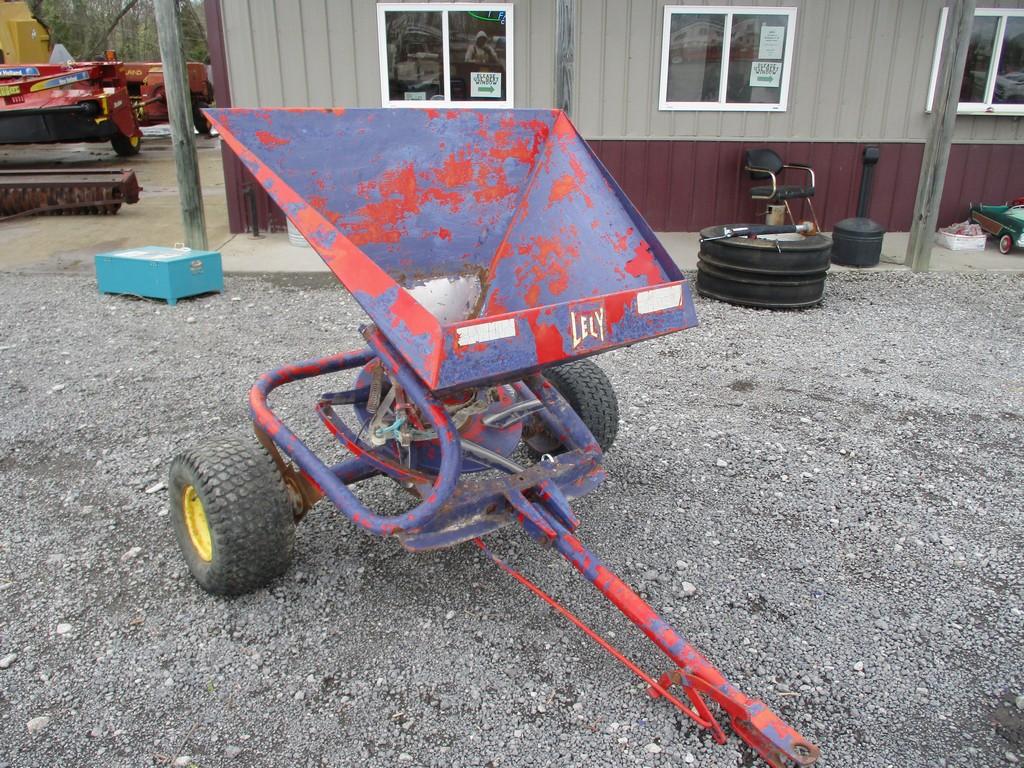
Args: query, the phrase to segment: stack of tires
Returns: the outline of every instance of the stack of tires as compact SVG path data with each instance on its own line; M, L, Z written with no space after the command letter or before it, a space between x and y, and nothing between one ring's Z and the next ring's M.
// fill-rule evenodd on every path
M700 295L734 304L752 307L774 309L797 309L815 306L821 302L830 261L832 241L827 237L819 234L808 236L794 234L752 238L740 237L708 240L723 235L724 227L714 226L702 230L696 286Z

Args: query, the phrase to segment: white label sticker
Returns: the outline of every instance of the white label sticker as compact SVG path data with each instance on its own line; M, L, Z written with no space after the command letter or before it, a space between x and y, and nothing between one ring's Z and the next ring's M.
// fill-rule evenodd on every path
M645 291L637 294L637 312L642 315L677 307L682 304L682 284L676 284Z
M470 75L471 93L470 94L472 98L488 98L501 99L501 92L502 74L493 72L472 72Z
M749 85L752 87L780 87L781 83L782 62L764 62L756 61L751 63L751 72Z
M456 329L459 345L464 346L502 339L516 336L516 326L514 317L503 320L460 327Z

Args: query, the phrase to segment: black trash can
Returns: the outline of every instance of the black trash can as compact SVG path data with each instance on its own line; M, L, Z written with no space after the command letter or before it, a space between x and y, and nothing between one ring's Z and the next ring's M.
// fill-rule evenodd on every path
M832 237L831 262L838 265L861 267L876 266L880 261L884 231L878 224L868 218L858 217L845 219L836 223L833 229Z

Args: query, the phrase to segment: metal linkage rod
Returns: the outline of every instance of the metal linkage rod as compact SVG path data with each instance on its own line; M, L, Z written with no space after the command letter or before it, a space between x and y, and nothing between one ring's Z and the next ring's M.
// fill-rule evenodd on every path
M720 706L730 717L732 729L773 768L784 768L787 762L800 766L810 766L818 760L821 751L769 709L765 703L747 696L727 680L683 635L670 625L624 581L602 563L598 556L586 548L563 524L555 510L548 509L548 502L539 499L534 505L534 513L543 520L544 527L555 534L550 544L608 599L664 653L679 669L662 677L657 685L651 685L652 695L665 696L664 691L675 682L682 687L693 706L694 713L682 710L703 726L711 729L717 740L724 741L724 734L713 718L704 697L708 697Z
M262 375L250 391L249 402L252 419L319 489L354 523L374 534L385 536L401 531L409 531L424 523L444 505L456 487L460 473L462 457L458 435L443 405L436 400L401 361L379 331L375 331L369 336L370 348L290 365ZM437 432L441 453L441 463L432 488L422 503L407 513L392 517L375 514L361 502L339 479L270 409L267 403L269 393L283 384L319 375L363 366L375 357L379 359L387 371L405 391Z

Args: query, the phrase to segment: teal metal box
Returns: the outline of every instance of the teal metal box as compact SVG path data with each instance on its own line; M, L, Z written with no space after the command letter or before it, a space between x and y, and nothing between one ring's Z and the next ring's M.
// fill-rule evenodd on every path
M96 254L95 261L98 286L101 292L124 294L163 299L173 306L178 299L205 293L223 291L223 276L220 252L215 252L153 246Z

